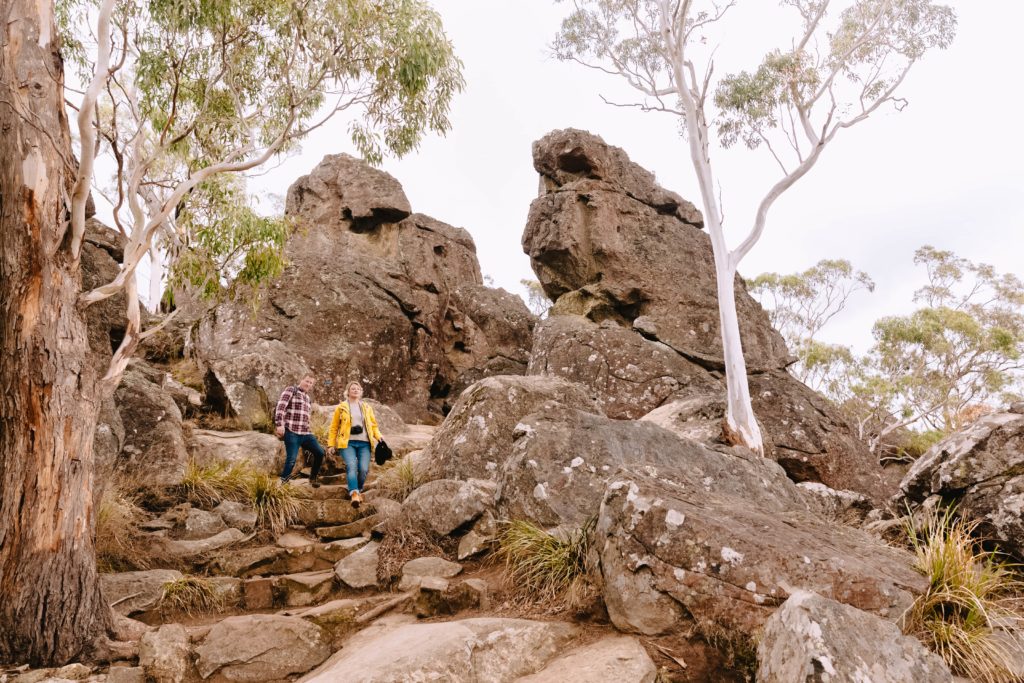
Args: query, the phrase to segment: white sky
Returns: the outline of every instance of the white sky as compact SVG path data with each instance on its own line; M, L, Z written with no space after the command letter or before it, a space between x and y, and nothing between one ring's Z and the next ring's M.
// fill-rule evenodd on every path
M910 295L922 282L911 261L915 248L928 243L1024 276L1024 143L1017 120L1022 111L1020 29L1024 22L1024 3L1014 0L947 0L959 13L959 33L951 50L929 54L911 73L901 92L911 103L903 113L882 112L837 138L815 169L775 204L764 237L739 268L748 277L766 270L789 272L804 269L823 258L847 258L879 284L874 294L858 294L850 309L823 331L824 339L868 347L871 323L880 316L911 309ZM453 129L445 138L431 136L417 152L401 160L388 159L382 166L402 183L414 210L468 230L476 242L482 269L497 285L520 293L519 279L534 277L520 244L528 208L539 187L531 158L531 143L555 128L576 127L595 132L656 174L660 183L700 206L689 155L673 117L605 106L598 94L625 101L631 94L617 79L549 58L547 48L569 6L544 0L433 0L465 66L466 89L455 101L451 114ZM734 246L745 232L756 205L778 172L764 152L742 149L713 155L725 202L727 228ZM325 153L353 152L343 120L336 120L305 143L302 152L251 183L251 189L283 195L296 177L309 172ZM755 66L773 34L766 28L779 10L771 0L746 0L756 12L731 25L717 53L719 64Z

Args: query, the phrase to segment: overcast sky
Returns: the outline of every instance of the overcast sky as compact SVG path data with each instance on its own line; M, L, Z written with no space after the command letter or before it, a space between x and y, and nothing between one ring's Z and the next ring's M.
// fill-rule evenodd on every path
M763 238L739 268L748 277L767 270L791 272L809 267L822 258L847 258L879 284L874 294L858 294L847 313L827 327L822 337L864 348L870 343L870 324L882 315L909 310L911 294L922 282L911 260L915 248L928 243L1024 276L1024 145L1018 120L1022 113L1020 28L1024 23L1024 4L1016 0L946 0L959 12L959 34L950 50L931 53L912 71L901 92L910 102L903 113L887 111L838 137L817 166L774 206ZM528 208L539 184L531 160L531 143L555 128L584 128L625 149L632 159L654 172L661 184L701 206L687 149L673 117L607 106L598 95L626 100L630 93L616 79L550 58L548 47L568 6L544 0L433 0L465 66L466 90L456 98L451 114L453 129L447 136L426 138L419 151L401 160L388 159L382 166L402 183L414 210L468 230L475 240L483 272L499 286L520 293L519 280L534 277L520 243ZM734 246L748 228L754 207L778 174L762 151L713 152L725 203L727 230ZM746 0L759 14L737 15L717 53L720 63L740 64L773 43L772 19L780 10L771 0ZM340 119L305 143L302 152L252 183L252 189L282 194L295 178L310 171L325 153L353 152Z

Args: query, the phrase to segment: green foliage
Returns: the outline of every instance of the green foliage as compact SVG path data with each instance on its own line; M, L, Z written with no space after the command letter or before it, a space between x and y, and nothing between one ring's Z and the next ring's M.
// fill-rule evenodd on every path
M207 298L238 293L280 273L285 264L281 249L291 226L281 219L264 217L252 209L241 182L224 180L219 174L242 173L296 149L303 138L335 115L345 115L355 149L373 164L381 162L385 154L403 155L415 149L427 132L445 133L450 127L448 111L454 96L464 85L459 61L435 11L423 0L309 0L299 3L283 0L115 0L111 31L113 73L106 81L95 116L101 154L109 154L118 167L110 185L100 188L114 207L114 222L134 243L126 252L126 272L133 270L146 250L157 249L172 267L172 285L191 287ZM97 47L95 19L99 0L59 0L56 15L67 57L83 85L92 79Z
M1013 401L1021 394L1024 374L1024 284L1014 275L997 273L991 266L975 263L926 245L915 252L914 263L925 268L929 280L913 297L922 307L906 315L884 317L874 324L875 343L868 354L859 358L847 347L825 343L813 338L823 326L843 308L849 295L858 289L873 289L873 282L863 273L855 273L846 261L823 261L808 271L793 275L763 274L747 282L750 292L764 304L774 325L782 332L800 360L792 369L795 375L839 404L874 451L894 441L896 457L916 457L941 437L966 425L988 410L988 404Z
M161 596L156 607L162 614L167 615L185 614L191 616L219 612L223 607L223 601L212 581L204 577L185 575L178 579L169 581L163 584Z
M956 517L951 507L941 511L931 509L918 529L909 523L906 532L916 557L916 566L929 580L928 590L917 598L903 618L904 631L917 637L944 659L954 673L988 683L1007 683L1018 680L1013 673L1014 654L1024 643L1015 631L1000 631L999 626L1016 625L1022 617L1019 600L1022 584L1015 577L1015 568L1005 563L994 553L981 550L974 534L978 525Z
M551 307L553 303L544 290L542 286L538 281L529 279L522 279L520 282L527 292L527 306L532 313L539 317L544 317Z
M581 528L562 536L552 534L527 521L512 521L506 524L498 540L499 545L498 556L504 560L511 579L518 589L540 598L553 599L576 587L580 582L584 582L587 570L586 559L594 523L593 518Z
M168 291L180 288L196 292L201 298L213 300L234 296L243 291L251 296L261 283L279 276L287 265L283 249L294 224L289 218L260 216L252 207L239 177L216 176L197 187L191 200L179 212L176 223L183 235L179 254L173 261Z

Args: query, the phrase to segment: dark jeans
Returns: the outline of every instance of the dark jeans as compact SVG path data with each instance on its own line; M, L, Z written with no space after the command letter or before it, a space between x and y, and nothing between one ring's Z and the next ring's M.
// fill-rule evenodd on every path
M341 451L346 467L347 484L349 492L356 491L361 491L367 477L372 453L369 442L363 441L349 441L348 446Z
M288 480L296 461L298 452L300 448L313 455L310 478L314 479L318 476L325 454L323 449L313 434L298 434L286 429L284 437L284 441L286 452L286 458L283 470L281 474L281 480Z

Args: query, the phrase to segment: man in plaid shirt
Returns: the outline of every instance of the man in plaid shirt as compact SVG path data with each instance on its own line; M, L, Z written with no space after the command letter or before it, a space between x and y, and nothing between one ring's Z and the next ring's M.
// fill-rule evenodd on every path
M317 479L325 453L323 449L310 429L311 402L308 393L316 381L312 375L306 375L297 386L289 386L282 392L276 407L274 417L277 435L283 438L286 451L286 458L281 477L281 482L286 482L290 477L297 458L298 451L301 447L313 455L313 462L311 467L310 482L314 488L319 486Z

